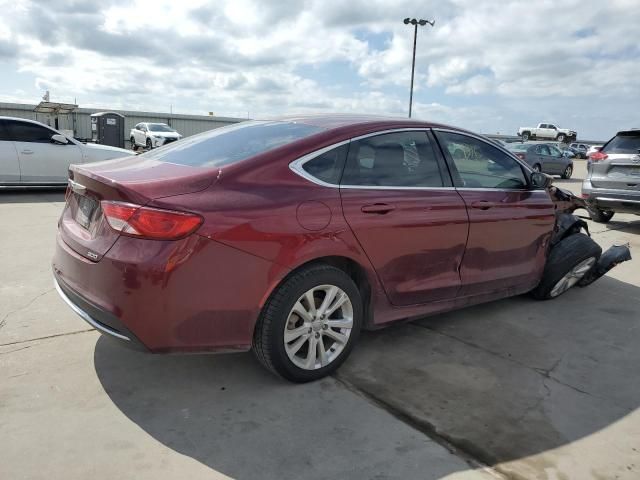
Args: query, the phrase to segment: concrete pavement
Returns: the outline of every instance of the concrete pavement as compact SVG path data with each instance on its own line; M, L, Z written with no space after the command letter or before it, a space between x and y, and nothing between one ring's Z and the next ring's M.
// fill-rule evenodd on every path
M225 478L374 478L431 479L516 478L539 479L637 479L640 475L640 382L637 375L640 316L640 279L635 260L619 267L590 287L572 290L557 300L541 303L520 296L366 334L336 377L306 385L290 385L266 373L249 354L218 356L151 356L125 350L100 337L62 303L52 288L50 268L57 218L63 203L61 192L0 193L0 264L3 270L0 302L0 478ZM640 217L618 216L607 226L590 223L594 237L605 247L617 242L631 242L633 255L640 253ZM579 190L579 181L557 183ZM575 166L577 177L585 171L582 161Z

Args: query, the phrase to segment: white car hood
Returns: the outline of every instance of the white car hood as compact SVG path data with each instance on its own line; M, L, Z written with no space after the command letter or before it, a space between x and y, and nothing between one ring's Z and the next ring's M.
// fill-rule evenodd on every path
M83 147L92 150L99 150L115 152L116 154L131 155L134 153L132 151L121 148L105 145L90 143L86 143L88 144L83 144Z
M156 132L150 131L152 132L148 132L154 137L159 138L179 138L180 134L176 132Z
M80 144L83 154L83 163L89 163L99 161L109 160L118 158L127 157L136 154L132 151L106 145L89 143L87 144Z

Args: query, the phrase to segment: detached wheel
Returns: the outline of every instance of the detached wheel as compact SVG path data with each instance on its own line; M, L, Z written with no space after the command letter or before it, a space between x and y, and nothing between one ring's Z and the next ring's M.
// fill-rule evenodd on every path
M614 211L604 211L596 208L588 207L587 210L592 220L597 223L607 223L611 220L614 215Z
M573 167L572 165L568 165L561 176L562 179L570 179L572 175L573 171Z
M585 234L577 233L565 238L553 247L548 257L540 283L531 293L534 298L544 300L558 297L575 285L589 272L597 262L602 252L600 246Z
M278 287L264 307L255 329L252 349L260 362L269 370L293 382L306 382L319 379L335 371L347 359L360 332L363 314L362 302L359 290L351 278L343 271L332 266L319 265L306 268L294 274Z

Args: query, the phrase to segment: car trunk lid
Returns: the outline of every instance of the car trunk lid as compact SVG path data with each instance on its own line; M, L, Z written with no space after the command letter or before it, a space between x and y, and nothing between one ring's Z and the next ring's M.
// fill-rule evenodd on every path
M75 252L89 260L96 262L100 260L114 244L120 234L110 227L103 214L100 202L106 200L130 203L142 206L155 199L197 192L205 189L216 181L220 173L219 168L207 169L167 163L138 157L83 165L71 165L69 172L69 184L66 197L66 203L59 222L59 230L63 239Z

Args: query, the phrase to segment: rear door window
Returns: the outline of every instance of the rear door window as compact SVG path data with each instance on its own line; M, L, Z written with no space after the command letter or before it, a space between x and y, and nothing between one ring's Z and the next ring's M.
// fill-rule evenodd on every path
M0 120L0 141L11 141L11 138L8 131L6 124L7 122L3 120Z
M341 184L345 186L353 185L360 186L413 187L440 187L444 185L437 158L426 132L422 131L392 133L373 136L351 142L347 163Z
M12 140L18 142L43 143L50 143L52 135L56 133L42 126L32 123L8 120L7 123Z
M199 167L219 167L231 164L288 144L323 131L321 127L292 122L264 121L249 121L219 128L195 135L161 148L142 154L146 158L177 164Z
M619 134L604 146L601 150L603 153L612 154L640 154L640 131L634 132Z

